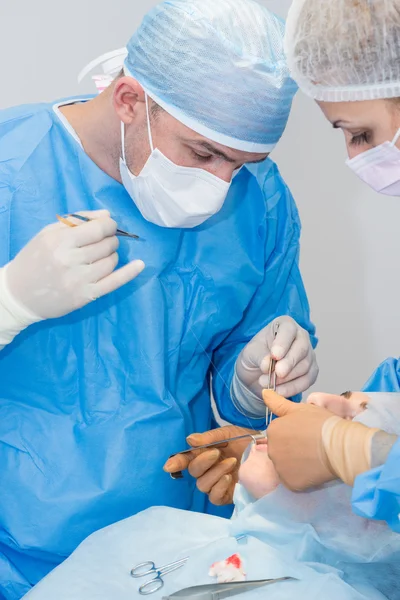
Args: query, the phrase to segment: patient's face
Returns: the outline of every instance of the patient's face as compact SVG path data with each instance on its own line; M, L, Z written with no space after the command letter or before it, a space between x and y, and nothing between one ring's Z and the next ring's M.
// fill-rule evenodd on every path
M263 440L259 440L256 444L252 444L249 457L241 466L239 472L239 481L254 498L259 499L272 492L280 483L279 477L271 460L268 454L268 448L267 439Z
M263 440L259 440L256 444L252 445L249 456L245 462L241 465L239 472L239 481L255 499L259 499L270 493L278 487L280 481L274 466L268 455L268 444L267 439ZM306 402L326 408L335 414L345 419L351 420L366 409L369 399L367 394L360 392L346 392L345 394L339 395L320 393L312 393Z
M313 393L308 397L307 402L308 403L320 406L347 420L351 420L353 419L367 408L369 399L368 395L362 392L347 392L341 395L321 393Z

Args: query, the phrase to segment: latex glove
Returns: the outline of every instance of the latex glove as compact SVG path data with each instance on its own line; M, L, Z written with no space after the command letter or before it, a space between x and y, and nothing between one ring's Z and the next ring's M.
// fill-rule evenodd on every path
M190 475L197 479L197 488L202 492L208 494L210 501L215 505L232 504L234 488L238 480L238 473L242 456L251 439L244 439L229 444L223 447L201 450L194 450L188 454L178 455L168 460L164 467L165 472L171 473L188 469ZM253 430L234 426L225 426L200 434L192 434L187 439L188 445L194 447L241 435L260 433Z
M136 260L117 270L118 257L117 252L119 244L116 234L117 224L110 217L108 210L79 213L94 220L89 222L75 221L79 226L71 228L61 223L55 223L45 228L29 242L5 268L5 279L9 294L17 305L21 305L33 314L32 321L60 317L84 306L94 300L116 290L136 277L144 269L144 262Z
M353 485L356 476L371 469L371 448L372 438L380 430L366 427L359 423L349 421L335 415L326 409L310 404L297 404L287 400L274 392L265 390L263 394L264 400L269 409L280 418L273 421L268 430L268 452L281 480L286 487L294 491L301 491L339 478L349 485Z
M282 316L273 321L253 338L242 351L237 360L234 381L232 388L233 393L239 405L246 409L251 413L252 411L246 398L246 392L249 397L258 398L262 403L262 388L269 388L268 374L271 357L276 359L277 392L286 397L291 397L304 391L314 384L317 378L319 370L317 365L315 352L312 347L310 337L307 331L301 327L290 316ZM254 409L254 402L249 401Z

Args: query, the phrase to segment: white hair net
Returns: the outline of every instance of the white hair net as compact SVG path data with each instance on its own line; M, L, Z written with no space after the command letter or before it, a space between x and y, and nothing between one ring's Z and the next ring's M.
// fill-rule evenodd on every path
M207 138L232 148L250 152L268 152L273 149L284 131L297 85L290 79L283 48L284 22L253 0L166 0L148 13L127 46L128 54L125 63L125 73L136 78L151 98L176 119Z
M400 97L400 0L294 0L287 19L285 46L288 61L292 76L304 92L316 100L333 102L352 101Z

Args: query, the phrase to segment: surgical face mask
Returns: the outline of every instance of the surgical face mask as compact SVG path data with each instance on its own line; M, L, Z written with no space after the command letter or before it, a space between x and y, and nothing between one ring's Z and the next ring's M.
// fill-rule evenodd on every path
M395 146L400 136L400 128L392 142L386 142L359 155L352 159L347 160L346 163L358 177L376 191L383 194L391 196L400 196L400 150Z
M154 149L150 123L148 99L146 94L146 106L148 133L151 150L150 156L139 175L135 176L128 168L125 155L125 127L121 122L122 157L120 161L120 172L123 184L135 203L142 215L147 221L163 227L176 228L192 228L199 225L218 212L222 206L229 190L230 184L202 169L179 166L170 161L159 149Z

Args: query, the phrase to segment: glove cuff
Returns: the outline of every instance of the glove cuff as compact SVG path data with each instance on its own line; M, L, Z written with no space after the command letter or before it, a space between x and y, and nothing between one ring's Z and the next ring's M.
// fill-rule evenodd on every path
M237 410L247 417L257 419L264 418L266 415L266 407L262 399L245 386L238 376L236 365L232 380L231 389L231 398Z
M379 429L366 427L360 423L345 420L340 417L334 416L324 422L322 430L322 437L323 447L328 468L347 485L353 486L357 476L371 469L371 451L372 439Z
M0 349L9 344L20 332L33 323L41 321L42 319L27 309L16 300L10 290L7 281L7 273L8 265L0 269Z

